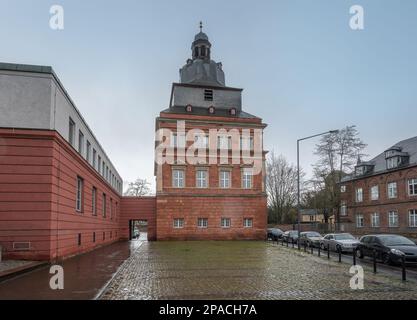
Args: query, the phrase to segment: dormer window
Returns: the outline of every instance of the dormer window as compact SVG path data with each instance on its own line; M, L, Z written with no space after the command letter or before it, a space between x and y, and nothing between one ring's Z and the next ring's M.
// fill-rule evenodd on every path
M215 113L215 109L214 106L210 106L208 109L208 111L210 114L214 114Z
M213 91L214 90L206 89L204 91L204 100L207 101L213 101Z
M229 111L230 115L235 116L236 116L237 113L236 108L231 108Z
M400 162L400 157L396 156L397 157L392 157L387 159L387 169L391 169L396 168L399 166Z
M364 166L359 166L355 168L355 175L358 176L364 175L366 171L366 167Z
M192 106L191 105L187 105L186 108L186 112L191 113L192 111Z

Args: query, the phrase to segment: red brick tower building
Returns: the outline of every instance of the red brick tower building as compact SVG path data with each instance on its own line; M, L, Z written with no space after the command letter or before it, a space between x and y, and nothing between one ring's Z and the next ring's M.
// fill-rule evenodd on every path
M264 164L265 154L263 150L262 137L263 130L266 126L261 119L242 110L241 89L226 86L222 64L211 60L211 44L206 34L200 31L195 37L192 47L192 57L180 71L180 83L173 83L169 108L162 111L156 120L157 144L160 148L163 142L166 148L157 149L155 171L157 186L157 240L176 239L180 240L259 239L265 239L267 219L267 202L264 183ZM171 159L166 161L160 161L161 156Z

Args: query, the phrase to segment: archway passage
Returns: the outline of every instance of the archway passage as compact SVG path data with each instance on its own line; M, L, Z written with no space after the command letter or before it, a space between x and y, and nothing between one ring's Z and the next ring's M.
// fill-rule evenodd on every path
M142 237L146 236L145 240L149 240L151 241L156 240L156 197L122 197L121 200L120 221L121 239L129 240L136 239L135 232L139 234L139 238L142 233Z
M129 240L133 240L146 241L148 240L148 221L146 220L130 220L129 223Z

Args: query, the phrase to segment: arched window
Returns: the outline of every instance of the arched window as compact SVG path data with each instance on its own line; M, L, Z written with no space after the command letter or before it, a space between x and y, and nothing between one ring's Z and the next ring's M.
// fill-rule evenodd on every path
M205 57L206 53L206 48L207 47L203 46L201 48L201 56L204 57Z

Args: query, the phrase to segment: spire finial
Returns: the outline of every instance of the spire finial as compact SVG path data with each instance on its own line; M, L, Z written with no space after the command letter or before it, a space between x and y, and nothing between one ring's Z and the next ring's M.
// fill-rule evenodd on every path
M200 22L200 27L199 25L200 31L201 32L202 32L203 24L201 20Z

